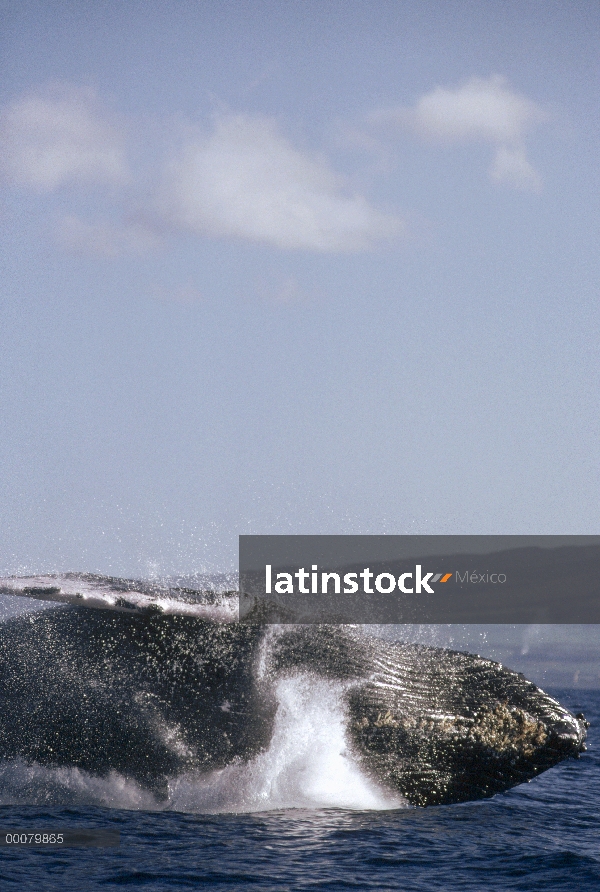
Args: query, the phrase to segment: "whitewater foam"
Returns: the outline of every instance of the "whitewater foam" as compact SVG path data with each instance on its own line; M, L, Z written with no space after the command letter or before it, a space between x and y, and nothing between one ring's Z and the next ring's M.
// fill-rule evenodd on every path
M362 810L379 810L403 807L408 803L404 799L385 790L363 772L348 750L345 729L347 720L343 703L344 686L307 673L298 673L280 680L276 689L278 705L273 735L268 749L247 763L235 761L224 769L207 773L189 772L171 780L167 800L159 800L134 781L113 771L101 779L77 768L51 768L16 760L0 765L0 804L92 805L148 811L169 810L193 813L238 813L299 808L340 808Z
M365 775L348 751L345 733L346 719L342 702L343 686L309 674L301 673L281 680L277 686L278 708L270 747L246 765L233 763L220 771L214 772L200 783L190 775L185 775L172 782L170 793L173 808L185 811L220 812L248 812L276 809L337 807L351 809L387 809L400 807L406 804L401 797L390 794Z

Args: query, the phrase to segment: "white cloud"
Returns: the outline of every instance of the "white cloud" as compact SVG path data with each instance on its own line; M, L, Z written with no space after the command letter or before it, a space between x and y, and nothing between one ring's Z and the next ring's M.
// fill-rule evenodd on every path
M505 78L495 75L488 78L473 77L458 87L438 87L421 97L411 109L406 107L380 110L370 117L377 122L389 122L409 127L423 137L436 139L443 142L486 142L496 146L495 158L489 173L492 180L520 188L539 190L542 180L527 158L524 143L527 132L546 119L546 114L538 105L510 88Z
M167 303L171 303L189 307L204 302L204 294L190 281L176 286L168 287L160 285L155 285L151 287L150 292L152 296L161 301Z
M92 91L61 87L42 95L32 94L13 101L0 113L0 166L6 178L12 183L49 192L69 182L78 181L122 182L126 175L126 166L121 139L117 131L96 109L96 101Z
M62 218L56 229L56 238L61 246L72 253L111 258L126 255L142 255L159 247L161 243L156 234L141 225L133 223L123 224L106 221L87 222L72 214Z
M503 182L516 188L537 191L541 190L541 181L539 175L527 159L523 149L501 146L496 153L495 158L490 170L490 177L497 182Z
M305 303L313 297L301 285L296 276L292 275L284 275L271 278L266 277L256 282L256 292L258 296L268 304L281 306L301 303Z
M345 194L341 179L325 163L295 149L277 130L273 122L267 119L238 115L218 117L212 135L190 142L170 166L160 203L160 212L174 225L201 234L238 237L287 249L305 249L326 252L365 250L376 240L394 235L403 230L400 221L373 208L363 196Z
M480 140L503 144L521 142L527 129L544 118L540 108L525 97L510 90L504 78L496 75L489 78L472 78L460 87L454 89L439 87L421 97L413 109L413 124L422 134L442 139L459 141Z

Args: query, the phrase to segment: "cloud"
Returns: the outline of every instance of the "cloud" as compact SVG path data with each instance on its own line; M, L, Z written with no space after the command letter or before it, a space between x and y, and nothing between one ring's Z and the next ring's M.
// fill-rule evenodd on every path
M110 258L126 255L141 255L160 247L161 241L156 234L143 226L135 223L123 224L106 221L87 222L74 215L66 215L59 223L56 229L56 238L61 246L72 253Z
M216 118L211 132L201 134L199 128L188 130L181 150L155 178L155 184L137 204L162 229L165 223L176 231L190 231L198 235L240 238L281 248L333 252L368 250L377 241L402 233L403 223L394 216L377 211L362 195L349 193L342 179L323 160L293 147L279 132L271 119L241 115L222 115ZM65 84L48 87L17 98L0 110L0 173L10 184L48 193L70 184L131 185L122 133L102 111L94 92ZM63 217L55 233L58 242L69 251L108 257L142 253L156 246L159 240L152 227L103 221L88 222L73 215ZM119 201L132 202L121 189Z
M510 90L504 78L496 75L488 79L472 78L460 87L453 89L439 87L421 97L413 110L413 123L417 130L425 135L455 141L484 140L494 143L516 143L521 142L527 129L532 125L544 119L541 109L525 97Z
M270 119L237 115L217 117L212 134L188 143L179 157L170 164L160 201L160 212L173 226L204 235L237 237L286 249L304 249L325 252L357 251L368 248L377 240L395 235L403 230L400 220L375 210L362 195L346 195L341 178L322 161L296 150L279 132Z
M186 283L171 287L165 287L161 285L155 285L151 287L150 292L153 297L165 303L177 304L182 306L191 307L204 301L204 295L191 281Z
M496 154L490 170L490 179L519 188L539 190L542 181L527 158L524 143L527 132L546 119L546 115L540 107L524 96L513 91L503 77L494 75L489 78L474 77L457 87L438 87L421 97L412 108L402 107L382 110L371 116L373 121L394 123L409 127L423 137L451 143L485 142L496 146Z
M511 185L516 188L540 191L541 187L541 180L539 175L527 159L524 150L520 148L510 148L502 145L496 152L494 161L490 169L490 175L493 180Z
M97 109L97 103L93 91L61 86L40 95L32 94L15 100L0 112L0 167L8 181L16 185L25 186L44 192L51 192L69 182L100 182L121 183L126 177L126 164L121 138L115 127L104 118Z
M276 276L270 277L264 277L256 282L256 292L258 296L268 304L281 306L301 303L305 303L312 298L311 294L302 287L296 276L292 275Z

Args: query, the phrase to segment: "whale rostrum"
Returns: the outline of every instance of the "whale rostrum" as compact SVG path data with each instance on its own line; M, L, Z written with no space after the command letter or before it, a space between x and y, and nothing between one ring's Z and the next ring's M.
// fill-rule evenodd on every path
M345 712L347 752L377 783L421 807L484 798L506 790L583 751L587 725L582 715L575 716L521 675L475 655L420 645L388 642L357 627L322 625L273 625L211 621L204 616L122 609L118 604L112 609L98 610L68 605L22 615L0 623L0 759L54 767L72 766L101 777L115 771L138 782L159 798L167 796L169 780L186 772L212 772L231 764L248 762L269 747L278 706L276 692L278 679L304 672L339 684ZM36 586L1 580L0 591L35 596ZM46 576L37 588L46 600L62 593L60 578L52 586ZM117 601L124 588L112 585Z

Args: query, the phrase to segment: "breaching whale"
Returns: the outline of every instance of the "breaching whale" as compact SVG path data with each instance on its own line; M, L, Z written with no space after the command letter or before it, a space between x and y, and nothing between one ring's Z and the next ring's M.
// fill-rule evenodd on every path
M322 625L274 625L232 621L231 597L88 575L70 575L0 580L0 592L63 602L61 606L14 617L0 623L0 760L55 767L74 767L102 778L115 771L148 789L159 799L167 796L169 781L187 772L210 773L232 764L248 763L270 745L277 710L276 683L284 677L302 673L339 683L342 694L348 752L362 770L382 786L418 806L455 803L488 797L506 790L585 750L586 723L582 715L575 716L521 675L475 655L419 645L387 642L357 627Z

